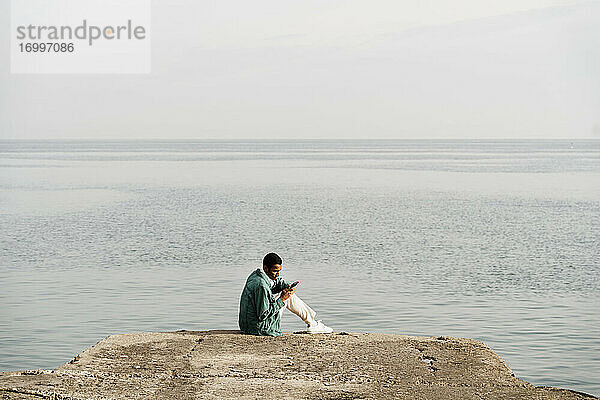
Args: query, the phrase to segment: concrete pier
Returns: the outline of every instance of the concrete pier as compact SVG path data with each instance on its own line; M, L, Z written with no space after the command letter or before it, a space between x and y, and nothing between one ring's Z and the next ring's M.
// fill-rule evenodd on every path
M166 333L137 333L109 336L67 363L54 370L7 372L0 374L0 399L279 399L477 399L589 399L595 397L568 390L536 386L516 378L502 359L484 343L469 339L446 337L420 337L384 334L351 334L310 335L286 334L282 337L259 337L243 335L236 331L216 331L198 332L183 331Z

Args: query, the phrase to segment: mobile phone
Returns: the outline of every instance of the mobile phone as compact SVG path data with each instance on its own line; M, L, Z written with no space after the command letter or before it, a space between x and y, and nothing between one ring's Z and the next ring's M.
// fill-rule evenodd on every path
M290 289L294 287L298 284L299 284L299 281L296 281L291 284L290 285L288 288Z

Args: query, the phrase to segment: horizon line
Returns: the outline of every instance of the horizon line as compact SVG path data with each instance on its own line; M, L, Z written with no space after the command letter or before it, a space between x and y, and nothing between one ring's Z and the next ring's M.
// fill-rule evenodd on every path
M423 141L458 141L462 140L467 141L547 141L558 140L571 141L600 140L600 137L576 138L559 137L553 138L518 138L514 137L504 138L458 138L454 137L446 138L88 138L63 138L57 137L55 138L0 138L0 142L17 141L113 141L250 141L329 141Z

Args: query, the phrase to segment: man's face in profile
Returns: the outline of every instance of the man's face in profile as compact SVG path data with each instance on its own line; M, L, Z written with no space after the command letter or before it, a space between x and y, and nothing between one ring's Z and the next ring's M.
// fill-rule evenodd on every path
M267 275L270 279L274 280L279 276L280 272L282 269L282 265L278 264L276 264L270 267L264 266L263 265L263 269Z

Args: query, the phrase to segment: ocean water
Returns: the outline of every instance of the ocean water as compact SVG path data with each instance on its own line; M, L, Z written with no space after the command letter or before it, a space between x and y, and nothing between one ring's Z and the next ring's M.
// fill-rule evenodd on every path
M538 385L558 386L600 396L600 140L576 141L306 141L0 141L0 370L55 368L109 334L143 331L237 329L237 307L243 283L270 250L279 253L284 261L283 278L301 281L297 291L335 331L375 332L468 337L484 341L506 361L517 376ZM285 331L302 329L302 322L287 313L282 322Z

